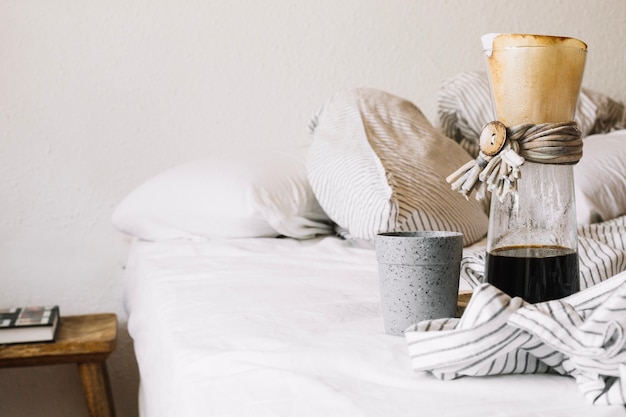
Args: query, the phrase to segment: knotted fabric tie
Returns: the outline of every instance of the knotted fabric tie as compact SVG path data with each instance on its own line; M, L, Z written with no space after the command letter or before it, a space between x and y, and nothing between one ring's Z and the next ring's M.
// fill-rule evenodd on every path
M478 157L474 160L470 161L446 178L451 187L461 193L467 198L475 190L477 199L484 199L487 190L496 194L501 202L507 194L517 192L518 181L521 177L520 167L527 161L538 163L570 165L576 164L582 156L582 138L575 121L568 122L535 124L522 124L508 128L498 121L494 121L486 124L483 128L480 138L480 151Z

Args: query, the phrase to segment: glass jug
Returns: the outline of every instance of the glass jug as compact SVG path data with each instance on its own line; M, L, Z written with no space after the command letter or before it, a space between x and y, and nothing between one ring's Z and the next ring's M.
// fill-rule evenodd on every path
M506 194L502 200L492 194L488 235L485 280L512 296L519 296L532 303L561 298L579 290L579 274L573 168L571 164L538 163L526 161L519 167L521 176L517 183L517 192ZM585 64L587 47L583 42L572 38L518 34L489 34L482 37L483 45L487 58L491 90L496 118L507 127L528 123L535 124L573 121Z

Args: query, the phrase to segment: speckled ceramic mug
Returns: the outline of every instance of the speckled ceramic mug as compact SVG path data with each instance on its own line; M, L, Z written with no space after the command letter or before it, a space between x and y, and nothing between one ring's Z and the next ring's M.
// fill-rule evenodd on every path
M377 235L375 244L379 270L382 310L386 333L403 337L406 328L420 321L454 316L457 302L463 244L463 233L440 231L425 231L423 232L390 232Z

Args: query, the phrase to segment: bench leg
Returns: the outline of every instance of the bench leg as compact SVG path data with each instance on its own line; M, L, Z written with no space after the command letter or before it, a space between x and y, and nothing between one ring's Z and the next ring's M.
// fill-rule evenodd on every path
M105 362L84 362L77 364L84 393L90 417L115 417L115 413L111 389Z

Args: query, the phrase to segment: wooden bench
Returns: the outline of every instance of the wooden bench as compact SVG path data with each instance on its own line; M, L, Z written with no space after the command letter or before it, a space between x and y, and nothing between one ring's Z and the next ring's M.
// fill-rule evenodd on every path
M90 417L115 417L115 412L111 389L105 361L116 348L117 334L117 318L115 314L96 314L76 316L62 316L55 342L4 345L0 345L0 368L76 363L77 365Z

